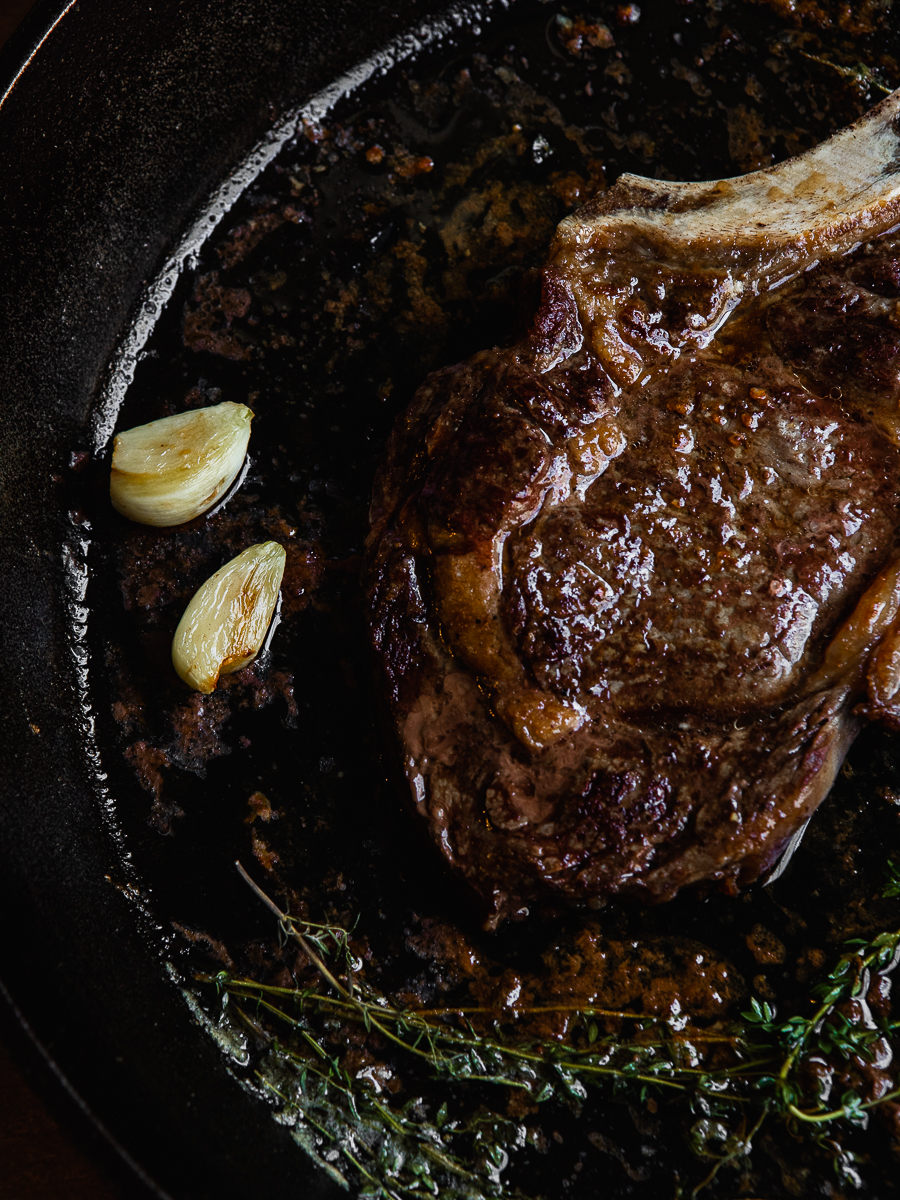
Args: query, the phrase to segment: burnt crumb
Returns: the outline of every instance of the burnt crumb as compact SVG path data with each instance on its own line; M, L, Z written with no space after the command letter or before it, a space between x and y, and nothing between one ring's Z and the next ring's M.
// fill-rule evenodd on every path
M215 249L225 269L231 268L244 259L266 235L279 227L289 216L287 208L276 208L274 201L269 211L261 210L245 222L233 228L227 240ZM245 311L235 311L233 315L240 316L245 315Z
M573 18L558 14L554 20L556 38L567 53L577 58L588 51L596 49L609 49L615 45L615 40L608 26L602 21L579 16Z
M764 999L771 1002L777 1000L777 993L765 975L761 973L754 976L752 982L753 991Z
M166 780L173 767L204 777L208 766L215 759L231 754L234 748L224 733L236 709L261 709L278 700L283 702L284 723L289 726L297 725L298 713L292 674L284 669L261 673L256 663L241 671L221 678L216 691L209 695L191 691L169 708L164 733L156 746L142 740L127 748L124 755L135 771L142 786L155 796L150 822L165 834L172 833L171 819L183 815L182 807L166 798ZM144 705L129 705L119 699L113 709L114 718L127 730L136 726L132 712L140 712ZM268 817L260 810L255 814L267 821L278 815L270 810ZM244 751L251 743L246 738L238 742Z
M408 86L417 114L425 119L430 126L436 126L439 122L448 102L451 92L446 82L439 80L421 81L414 79L409 79Z
M293 674L286 670L262 670L258 660L244 669L220 680L219 686L224 692L229 693L233 711L235 707L261 709L277 700L284 701L284 720L287 725L295 725L298 715Z
M890 6L883 0L864 0L851 4L837 0L755 0L755 2L770 8L782 19L802 28L826 31L835 29L857 38L877 33L882 26Z
M506 1111L511 1118L520 1120L533 1115L539 1112L539 1106L533 1103L523 1089L515 1088L509 1090Z
M206 932L191 929L177 922L172 921L173 928L192 945L205 947L207 952L216 961L230 971L234 971L235 964L227 949L223 943Z
M201 377L195 386L187 391L178 407L173 404L171 410L173 412L182 410L212 406L219 404L222 399L222 389L210 383ZM248 404L249 397L243 401Z
M639 22L641 15L640 7L634 3L628 4L621 4L616 7L615 14L617 22L622 25L633 25Z
M598 159L591 159L586 163L587 175L574 172L554 172L548 182L548 188L560 199L567 209L574 209L586 203L606 188L606 180L602 161Z
M254 828L251 833L251 845L254 856L265 871L270 874L281 859L279 854L269 846Z
M551 995L569 997L578 1004L613 1009L630 1009L660 1016L677 1016L681 1013L690 1013L694 1019L717 1019L727 1015L746 993L740 974L729 961L710 954L708 947L679 938L655 939L651 945L633 944L605 937L597 930L586 928L571 941L546 953L546 981L535 992L547 1003Z
M138 775L141 785L158 797L162 784L162 777L159 768L167 762L167 757L163 752L151 746L146 741L138 741L126 749L125 755L132 763Z
M572 1035L571 1020L567 1012L546 1011L557 1005L640 1012L676 1020L720 1020L734 1014L747 988L733 964L710 954L708 947L676 938L632 944L605 937L596 929L583 929L573 936L551 944L545 951L543 971L503 968L484 947L475 946L456 926L426 919L406 939L406 947L433 966L438 991L463 990L467 996L501 1020L513 1022L521 1035L556 1040Z
M228 287L220 284L218 272L214 271L198 279L193 298L185 307L184 320L184 341L186 346L195 351L204 351L237 361L249 360L252 353L252 346L232 328L234 321L246 315L251 305L251 295L246 289Z
M184 812L177 803L164 799L162 795L163 783L162 767L168 764L168 754L141 740L127 747L123 752L124 759L133 767L142 787L153 795L154 799L148 818L149 823L161 834L170 836L173 831L172 822L184 816Z
M824 950L817 947L806 946L797 960L795 971L795 977L799 983L805 983L822 971L827 961L827 956Z
M483 976L487 967L479 950L456 926L426 919L421 922L420 932L411 934L406 938L406 945L417 956L430 962L437 967L442 985L448 988L456 985L463 981Z
M131 736L136 733L146 736L149 731L146 718L145 698L136 681L125 669L121 654L117 648L110 647L107 656L107 665L116 684L114 701L111 710L113 719L120 728L123 736Z
M779 964L784 962L787 954L784 944L772 933L760 924L756 924L746 939L747 945L757 963L761 965Z
M402 179L406 179L429 173L434 169L434 163L431 157L427 155L414 156L406 152L402 152L394 156L390 164L391 170Z
M257 791L250 796L247 802L251 814L243 819L249 824L258 819L266 823L279 818L280 814L272 808L271 801L263 792Z
M221 731L230 714L229 702L223 690L218 690L209 695L193 692L189 693L182 702L175 707L171 717L174 739L168 749L168 766L173 762L196 771L211 759L232 752L221 736Z
M758 112L743 105L739 105L728 113L728 147L730 156L739 172L744 173L760 169L771 165L775 158L766 145L766 123Z

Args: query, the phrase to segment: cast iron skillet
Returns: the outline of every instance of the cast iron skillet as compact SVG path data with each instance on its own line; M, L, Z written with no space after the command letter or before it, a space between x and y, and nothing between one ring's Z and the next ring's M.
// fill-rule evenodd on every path
M0 645L6 685L0 692L4 760L0 773L0 976L51 1058L125 1154L172 1197L332 1195L335 1186L308 1165L287 1133L230 1078L217 1049L193 1021L161 964L165 931L153 924L153 900L132 873L94 745L90 713L81 706L93 668L76 636L85 622L77 492L70 462L72 450L89 448L107 408L121 342L181 233L205 218L209 198L253 148L283 129L282 118L376 51L442 11L436 0L403 0L386 11L349 0L158 0L150 6L89 0L62 6L40 3L0 59L0 319L3 433L0 437Z
M202 203L284 113L444 7L438 0L395 0L389 6L343 0L111 0L39 3L4 50L0 66L0 290L2 430L0 437L0 640L4 677L0 695L0 978L46 1051L111 1136L163 1191L179 1198L250 1194L283 1197L332 1195L336 1186L308 1166L287 1133L244 1095L160 968L158 930L108 878L125 852L103 807L103 781L92 758L69 622L78 621L76 576L63 548L70 540L65 482L72 448L89 444L88 422L118 337L132 317L143 283L152 278Z

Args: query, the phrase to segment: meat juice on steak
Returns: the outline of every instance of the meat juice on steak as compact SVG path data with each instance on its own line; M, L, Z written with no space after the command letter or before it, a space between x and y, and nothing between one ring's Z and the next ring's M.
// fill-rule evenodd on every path
M895 173L897 93L860 122L801 157L736 180L690 185L628 178L561 224L543 275L543 298L529 333L512 348L490 350L429 377L394 431L374 492L367 572L370 623L414 801L444 855L482 897L490 928L545 897L596 904L615 892L657 902L698 881L711 879L732 890L759 877L824 798L864 715L896 720L900 663L898 566L898 240L889 236L900 215Z

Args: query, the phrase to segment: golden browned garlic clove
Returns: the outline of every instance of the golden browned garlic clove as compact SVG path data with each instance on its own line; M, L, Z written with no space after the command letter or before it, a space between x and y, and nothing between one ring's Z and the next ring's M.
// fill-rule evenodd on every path
M245 457L250 434L251 410L242 404L224 402L214 406L192 410L154 421L119 434L114 441L110 490L112 504L124 516L134 521L155 526L171 526L186 522L208 510L224 495L237 476Z
M190 687L207 694L214 690L220 675L234 672L249 664L257 655L264 641L279 594L286 558L285 550L276 542L270 541L251 546L216 572L196 592L184 612L173 639L172 658L176 672Z

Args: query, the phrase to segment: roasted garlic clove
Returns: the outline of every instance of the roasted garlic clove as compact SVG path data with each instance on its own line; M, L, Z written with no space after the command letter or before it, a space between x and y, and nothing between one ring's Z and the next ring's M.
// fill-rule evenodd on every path
M110 492L113 505L124 516L134 521L155 526L171 526L186 522L208 510L223 496L236 478L245 457L250 434L251 410L242 404L224 402L214 406L191 410L130 429L114 438Z
M251 546L212 575L196 592L184 612L173 639L172 658L175 669L183 681L196 690L208 694L214 690L220 675L232 673L247 665L255 658L263 644L278 597L286 559L285 549L276 542L271 541Z

